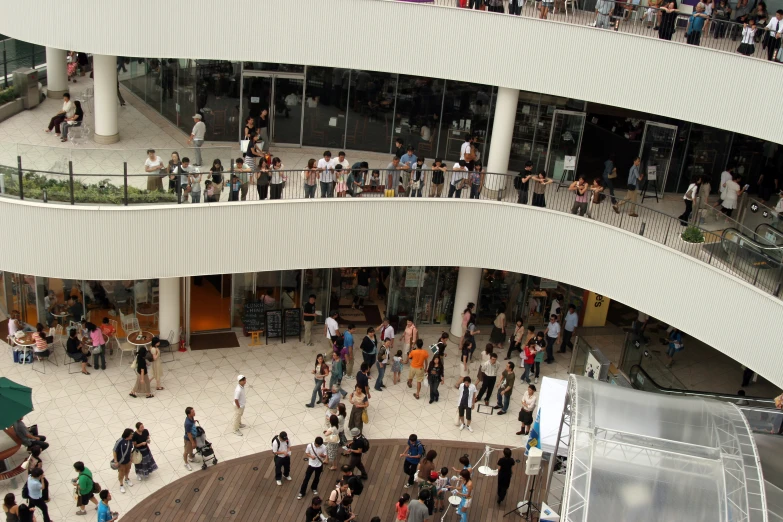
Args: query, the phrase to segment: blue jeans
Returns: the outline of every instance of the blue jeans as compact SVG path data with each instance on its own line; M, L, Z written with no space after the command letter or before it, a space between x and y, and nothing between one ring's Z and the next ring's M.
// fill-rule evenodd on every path
M386 365L379 362L377 361L376 366L378 370L378 374L375 385L374 384L374 389L378 391L382 391L383 382L384 374L385 376Z
M530 382L530 375L532 371L534 365L524 364L524 372L522 376L521 380L528 383Z
M334 197L334 186L335 186L334 182L320 182L321 196L322 198L327 197Z
M315 378L315 386L312 393L310 404L310 406L314 406L316 399L317 395L319 403L323 397L321 389L323 383L323 379L319 379Z
M315 195L316 185L307 185L305 182L304 187L304 197L310 199L315 198Z
M503 412L507 412L509 407L510 399L510 394L502 394L501 390L498 390L497 395L497 406L495 407L501 408Z

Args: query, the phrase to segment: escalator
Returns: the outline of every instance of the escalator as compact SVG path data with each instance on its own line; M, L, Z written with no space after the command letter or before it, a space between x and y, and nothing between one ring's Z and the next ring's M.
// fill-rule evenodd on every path
M745 275L747 280L755 286L761 287L775 295L780 294L781 284L781 275L783 264L783 233L766 223L763 223L756 227L753 238L749 237L733 227L725 229L721 235L720 248L712 247L712 254L719 258L732 269ZM774 239L769 240L767 236Z
M745 417L752 432L763 474L768 521L783 522L783 411L776 409L773 399L768 398L721 394L666 387L661 386L639 365L632 365L628 374L632 387L647 392L703 398L736 404Z
M754 229L754 239L760 243L767 243L779 247L783 247L783 232L777 228L767 223L761 223Z

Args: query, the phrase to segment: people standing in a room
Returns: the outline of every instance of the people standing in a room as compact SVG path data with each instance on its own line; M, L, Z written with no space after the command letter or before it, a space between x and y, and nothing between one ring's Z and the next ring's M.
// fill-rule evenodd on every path
M320 175L318 170L316 167L316 160L311 158L308 161L306 169L302 171L304 193L304 197L308 199L315 199L316 189Z
M261 141L262 141L261 148L263 152L268 152L271 144L268 131L269 127L269 110L265 108L261 110L259 117L257 121L258 134Z
M497 309L495 318L493 324L493 328L490 335L490 340L496 352L501 350L506 338L506 316L504 312L505 307L503 305Z
M60 128L63 121L68 118L72 117L75 112L75 106L71 99L70 93L63 93L63 104L61 110L53 117L52 117L46 130L47 133L54 129L56 136L60 136Z
M147 190L151 192L154 191L163 191L162 180L162 176L165 175L165 170L162 159L156 153L155 149L147 149L147 157L145 161L145 172L150 174L147 179Z
M409 354L412 349L413 350L417 340L418 340L418 330L412 319L408 318L406 322L406 326L402 336L403 347Z
M193 128L187 142L188 145L193 144L194 160L194 166L201 166L202 164L201 147L204 142L206 131L206 126L202 120L202 114L196 113L192 118L194 122Z
M740 186L741 176L732 173L732 178L723 184L724 196L722 203L722 212L729 218L731 218L734 209L737 208L738 200L739 196L744 192L745 188ZM728 219L725 220L728 224Z
M676 21L679 14L676 0L670 0L660 7L660 19L658 27L658 31L659 39L671 40L675 30Z
M546 205L545 195L546 189L546 185L553 183L553 179L546 178L546 173L542 170L530 179L533 183L533 189L532 206L544 208Z
M337 163L334 167L335 189L338 198L346 197L345 196L348 189L347 182L347 172L343 170L342 164Z
M171 153L171 157L168 163L168 190L170 192L175 192L177 187L177 176L179 172L181 166L181 162L180 155L176 151Z
M281 199L284 185L287 180L287 176L284 171L284 167L279 157L274 157L272 160L270 174L270 199L277 200Z
M437 158L431 166L432 171L432 178L430 186L429 197L441 197L446 174L448 170L444 163L441 159Z
M518 419L521 423L521 430L516 433L518 435L528 435L533 421L533 415L537 404L538 396L535 385L530 384L526 392L523 396L521 403L521 408Z
M160 345L160 339L156 335L152 340L149 350L153 358L151 365L152 375L156 382L156 390L165 390L161 385L161 381L163 376L163 363L161 358Z

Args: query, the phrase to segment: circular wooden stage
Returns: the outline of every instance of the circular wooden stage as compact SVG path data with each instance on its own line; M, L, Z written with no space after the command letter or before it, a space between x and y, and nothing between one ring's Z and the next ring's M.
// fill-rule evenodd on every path
M283 481L282 487L275 484L272 450L219 463L201 471L198 457L191 475L173 482L147 497L121 518L125 522L199 522L217 520L228 522L302 522L312 497L309 486L304 499L295 500L307 467L303 459L305 445L294 446L291 461L291 481ZM406 448L406 439L370 439L371 448L363 460L369 476L362 493L354 499L353 507L357 522L368 522L374 516L379 516L382 522L393 521L395 514L394 506L401 494L407 491L413 498L418 492L417 488L404 489L407 477L403 472L403 458L398 457ZM513 451L514 458L519 459L505 501L497 505L497 477L480 475L475 469L473 500L469 513L470 522L509 521L517 518L513 513L504 519L503 515L514 508L517 502L526 498L523 448ZM422 440L427 450L434 449L438 454L435 463L436 467L461 467L457 459L465 453L475 467L486 449L482 444L447 441ZM341 476L341 471L330 471L326 465L318 488L321 498L326 499ZM493 451L488 464L495 470L502 451ZM444 513L434 513L429 521L439 521ZM452 507L445 520L454 520L456 516ZM348 462L348 457L338 457L338 467ZM215 447L216 455L220 460L220 449ZM456 473L450 469L450 476Z

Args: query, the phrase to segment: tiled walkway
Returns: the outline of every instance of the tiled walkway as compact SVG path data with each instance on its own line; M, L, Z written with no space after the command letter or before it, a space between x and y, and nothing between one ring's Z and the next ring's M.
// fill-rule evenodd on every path
M119 356L109 359L107 371L92 371L90 376L68 374L64 366L48 366L46 375L33 372L29 365L14 365L6 351L0 364L0 373L17 382L32 387L35 411L26 417L27 424L37 424L52 444L44 454L44 468L50 483L52 500L49 506L55 521L76 520L70 479L74 477L72 463L80 459L93 471L98 482L113 489L113 508L124 513L153 492L177 478L190 474L182 465L182 437L185 407L192 406L222 461L267 450L272 436L286 429L295 445L310 440L323 431L324 408L306 409L314 384L310 372L316 353L327 349L327 342L319 336L316 348L296 342L249 348L247 338L240 338L241 348L175 353L175 361L164 365L163 390L150 399L128 397L135 374L128 366L119 367ZM451 343L447 349L446 384L441 387L441 401L429 405L424 387L421 400L416 400L404 382L392 386L390 372L386 377L387 390L380 392L372 391L366 435L370 438L406 438L413 432L424 438L518 446L522 439L514 434L519 428L516 415L524 388L517 380L508 416L474 414L474 433L455 427L457 393L452 386L458 376L456 347ZM148 482L137 483L124 494L119 494L115 473L109 467L113 445L126 427L131 427L141 420L151 433L152 447L159 469ZM232 399L238 372L248 376L248 395L244 421L249 427L242 438L231 433ZM566 378L567 357L559 354L554 365L542 365L542 375ZM421 333L426 345L434 342L440 332L438 328L422 327ZM486 337L479 335L478 346L486 344ZM475 362L469 370L474 377L478 366ZM345 380L344 389L355 381Z

